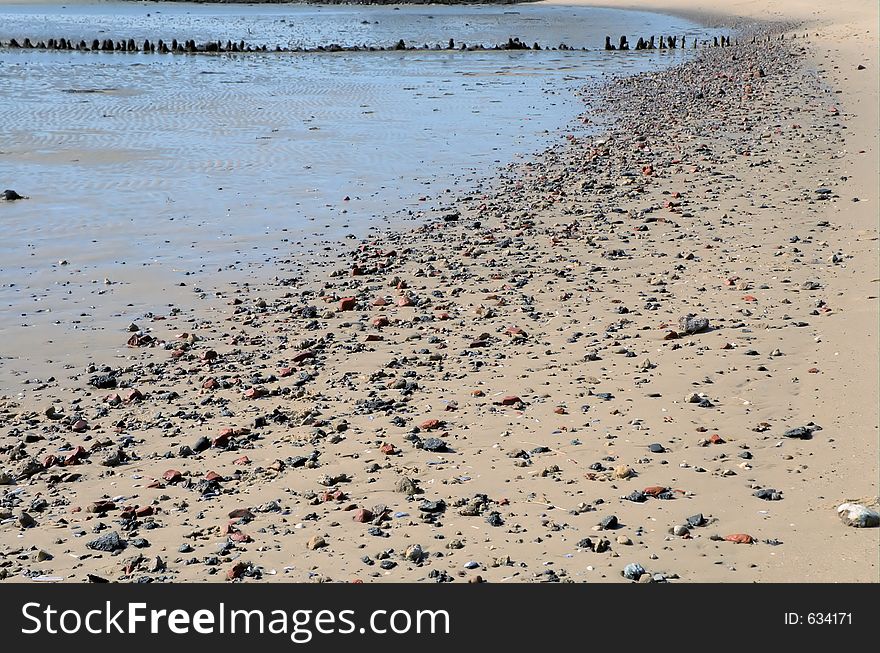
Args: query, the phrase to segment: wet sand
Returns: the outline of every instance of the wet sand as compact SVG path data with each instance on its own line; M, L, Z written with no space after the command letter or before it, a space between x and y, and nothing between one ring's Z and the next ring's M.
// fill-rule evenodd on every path
M877 40L873 31L839 45L842 34L866 31L876 8L838 17L802 17L794 0L763 16L735 2L745 19L710 18L740 26L739 46L706 50L695 61L668 71L620 79L590 93L602 95L589 119L607 125L602 134L572 136L533 161L517 164L411 230L386 229L363 241L343 243L308 271L280 263L272 275L227 283L181 312L139 320L117 338L132 344L99 365L75 365L23 388L3 404L0 572L11 580L154 580L336 581L645 582L878 582L878 528L851 528L840 521L835 508L848 499L876 507L878 467L877 328ZM751 21L784 18L761 28L753 45Z
M301 262L349 236L364 237L374 225L407 226L451 197L449 189L467 188L502 163L523 158L563 137L560 130L586 108L572 90L604 75L659 69L690 56L679 49L614 60L594 48L589 52L394 52L380 53L172 55L0 48L0 64L8 82L0 112L8 136L0 151L0 179L31 199L0 206L4 237L0 243L0 329L10 334L0 346L0 394L25 380L52 376L60 365L79 364L81 348L98 362L118 349L118 331L143 314L181 308L227 281L272 273L277 258ZM600 44L604 31L670 31L709 35L713 32L680 18L587 8L523 7L510 14L497 7L384 8L116 3L6 9L0 39L7 46L11 38L92 40L97 35L138 38L246 39L267 45L394 44L402 35L414 43L455 37L457 43L495 43L517 33L545 43Z

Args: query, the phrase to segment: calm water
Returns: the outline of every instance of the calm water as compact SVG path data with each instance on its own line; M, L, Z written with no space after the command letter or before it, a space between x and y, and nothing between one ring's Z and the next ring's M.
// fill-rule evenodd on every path
M166 289L185 272L220 268L236 261L266 262L272 247L307 238L333 240L432 206L457 180L460 187L504 164L560 140L561 130L587 109L572 91L602 76L660 68L690 55L687 51L611 54L599 50L605 35L683 34L706 37L713 33L683 20L650 13L554 6L388 7L107 3L91 5L0 6L0 39L230 39L259 44L308 47L326 43L388 45L402 38L411 43L457 42L495 44L514 36L530 42L590 47L589 52L421 52L192 56L0 50L0 185L31 197L26 201L0 204L0 330L50 328L56 337L115 316L137 315L166 300ZM106 278L125 283L125 302L116 287L99 293L92 282Z

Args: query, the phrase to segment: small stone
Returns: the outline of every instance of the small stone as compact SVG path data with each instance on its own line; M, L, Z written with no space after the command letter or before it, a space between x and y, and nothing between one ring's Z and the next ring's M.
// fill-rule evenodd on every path
M117 532L113 531L97 538L91 541L86 544L87 548L100 551L111 552L119 551L125 548L126 544L120 537Z
M656 443L652 443L654 444L649 445L649 452L657 454L664 453L665 449L662 444Z
M428 451L435 452L443 452L447 450L447 446L445 442L441 439L432 437L424 440L422 444L422 448Z
M319 535L313 535L308 541L306 545L309 550L316 550L323 547L328 545L325 538Z
M604 518L599 522L599 526L604 530L612 530L618 527L619 524L618 519L615 515L611 515Z
M686 526L682 525L677 525L673 527L673 535L681 537L689 535L689 530Z
M804 426L800 426L789 430L784 433L784 437L799 439L811 439L814 429L810 427Z
M175 483L181 481L183 477L180 471L172 469L165 471L162 478L167 482L171 483Z
M415 544L410 546L405 550L404 555L405 559L411 562L418 563L425 557L425 553L422 548L419 544Z
M439 513L444 511L446 507L445 503L442 499L437 501L424 501L420 504L419 509L420 511L428 513Z
M248 568L248 564L244 562L240 561L236 562L234 566L228 570L226 576L228 580L234 580L240 578Z
M624 535L621 535L616 538L617 543L625 546L632 545L632 540L628 537Z
M412 495L417 493L418 489L414 481L406 477L401 477L397 482L395 486L395 490L400 493L408 495Z
M777 501L782 499L782 493L774 489L770 488L760 489L753 493L753 495L760 499L764 500Z
M862 504L854 503L844 503L837 507L838 514L842 522L848 526L859 528L875 528L880 526L880 512L870 509Z
M503 526L504 522L499 512L492 511L487 517L485 521L491 526L496 527Z
M702 513L698 513L687 518L686 521L690 527L699 527L704 525L706 521Z
M724 540L738 544L752 544L755 540L751 535L745 534L733 534L725 537L724 536Z
M646 572L644 568L640 564L636 563L631 563L626 565L623 571L623 576L628 579L638 581Z
M367 509L361 508L354 511L353 520L359 523L367 523L373 520L374 517L373 512Z
M707 330L709 327L709 319L702 317L698 317L691 314L686 316L682 316L679 320L679 325L680 331L688 335L698 333Z
M28 513L22 510L17 517L20 528L31 528L36 526L37 524L36 520Z
M116 388L117 384L117 380L113 375L107 374L101 374L90 377L88 384L98 389L107 389Z

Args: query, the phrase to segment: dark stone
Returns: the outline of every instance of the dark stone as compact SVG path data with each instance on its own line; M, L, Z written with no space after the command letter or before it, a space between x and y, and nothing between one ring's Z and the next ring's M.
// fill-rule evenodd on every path
M96 538L86 544L87 548L99 551L110 552L110 553L123 550L126 546L126 542L119 537L118 533L114 531Z
M500 514L500 513L492 511L488 516L485 521L490 525L494 527L503 526L504 522Z
M800 439L811 439L814 429L810 427L804 426L800 426L789 430L784 433L784 437Z
M782 493L772 488L765 488L757 491L753 493L758 499L776 501L782 499Z
M443 452L447 450L447 446L445 442L441 439L432 437L424 440L422 444L422 448L428 451L435 452Z
M699 513L686 518L686 520L689 526L694 527L699 527L705 525L706 521L702 513Z
M117 387L117 380L112 374L100 374L92 376L89 380L89 385L90 385L98 389L111 389Z

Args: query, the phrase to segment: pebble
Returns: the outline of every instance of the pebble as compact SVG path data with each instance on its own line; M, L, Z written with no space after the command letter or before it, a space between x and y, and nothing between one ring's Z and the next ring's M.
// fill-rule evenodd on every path
M707 330L709 327L709 320L704 317L700 317L693 315L688 315L686 316L682 316L679 320L679 326L680 332L687 334L695 334Z
M777 501L782 499L782 493L774 489L770 488L766 488L764 489L760 489L754 492L753 495L760 499L773 501Z
M845 525L858 528L875 528L880 526L880 512L871 509L864 505L856 503L843 503L838 506L837 512L841 520Z
M124 549L126 545L125 541L121 539L118 533L113 531L91 541L86 544L87 548L99 551L108 552L116 552Z
M624 568L622 573L625 578L632 580L639 581L642 576L646 574L646 570L638 563L629 563Z
M324 537L319 535L313 535L307 542L306 547L310 550L316 550L328 545Z

